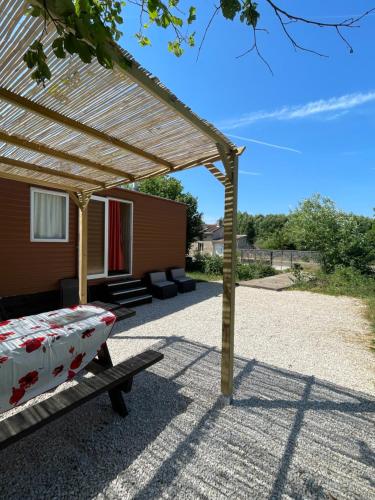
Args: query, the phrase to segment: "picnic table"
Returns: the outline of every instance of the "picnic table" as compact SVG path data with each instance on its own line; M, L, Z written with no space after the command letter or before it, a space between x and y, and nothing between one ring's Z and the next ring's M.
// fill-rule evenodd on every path
M133 378L137 374L163 359L163 355L156 351L148 350L124 361L117 366L113 365L106 341L110 335L114 324L118 320L134 316L134 311L111 304L98 303L76 306L22 318L8 320L0 322L0 413L19 405L71 379L84 368L97 374L40 402L26 408L0 422L0 450L19 439L107 390L114 410L121 416L126 416L128 413L122 393L131 391Z
M76 374L92 361L108 338L116 320L116 316L112 312L94 305L83 305L15 319L7 320L0 323L0 412L7 410L55 387L66 381L74 378Z

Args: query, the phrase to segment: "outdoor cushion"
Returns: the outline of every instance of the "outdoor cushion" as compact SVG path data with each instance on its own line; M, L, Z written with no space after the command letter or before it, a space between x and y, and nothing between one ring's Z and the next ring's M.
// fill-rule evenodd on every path
M53 388L66 381L71 379L95 357L99 349L109 336L116 319L112 313L98 307L87 305L82 305L32 316L9 320L0 322L0 412L7 410Z
M183 293L193 291L196 289L196 284L195 280L192 279L187 277L183 268L176 268L170 270L170 273L173 281L177 284L179 293Z
M162 287L171 285L175 285L174 284L172 281L168 281L166 280L164 281L159 281L155 283L153 283L153 286Z
M155 284L164 281L166 281L166 276L165 272L153 272L155 273L150 273L149 276L151 284Z
M186 278L185 274L185 270L182 268L176 268L170 270L171 276L173 280L177 279Z

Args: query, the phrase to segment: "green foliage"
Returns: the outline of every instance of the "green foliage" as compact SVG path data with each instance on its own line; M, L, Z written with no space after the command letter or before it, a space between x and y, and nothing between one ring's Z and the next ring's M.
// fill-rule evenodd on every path
M239 211L237 218L237 234L246 234L248 243L253 246L256 242L256 247L267 249L295 249L294 244L290 240L289 236L284 229L289 216L283 214L253 215Z
M320 254L322 267L325 272L333 272L338 265L351 266L362 271L367 271L369 263L374 259L374 249L366 232L363 232L363 222L357 217L343 212L337 209L333 201L328 198L319 195L315 195L303 201L295 211L290 214L286 229L291 239L295 244L297 249L306 250L317 250Z
M89 64L95 58L103 67L111 69L116 61L124 65L124 61L119 61L110 43L119 40L122 34L119 28L123 23L122 11L127 2L112 0L28 0L28 14L35 17L41 17L45 23L49 22L54 25L56 32L56 37L53 42L53 53L56 58L65 58L67 54L75 54L85 63ZM146 0L138 4L140 11L140 30L134 34L142 47L151 45L151 40L143 31L155 26L164 29L170 29L174 34L174 38L168 41L168 50L178 57L183 54L185 45L192 48L195 44L195 32L190 32L187 28L195 23L197 19L197 11L195 6L191 6L186 10L181 8L181 0ZM259 20L258 4L250 0L222 0L219 8L224 18L231 20L238 18L240 22L255 29ZM29 69L34 69L30 76L35 82L44 84L52 77L44 48L42 38L34 41L23 58Z
M238 263L236 273L237 271L237 279L242 280L240 281L255 279L270 276L276 275L277 271L271 266L267 264L260 262L255 262L257 263L243 264Z
M179 180L166 176L148 179L147 179L138 183L138 187L139 191L145 193L180 202L185 203L187 207L187 222L186 245L186 252L188 253L192 243L196 239L202 237L203 225L202 215L198 210L198 199L191 194L184 192L182 183Z
M256 229L254 221L250 220L249 220L247 224L246 231L246 239L248 244L252 246L253 245L254 245L256 238Z
M52 43L53 52L56 58L65 58L67 54L75 54L85 63L89 64L94 57L104 68L113 68L114 56L110 49L110 43L119 39L122 34L117 27L123 23L121 12L124 2L109 0L31 0L29 4L27 13L34 17L42 17L45 23L50 22L55 26L56 36ZM28 67L34 70L31 74L31 78L37 82L45 84L46 80L50 80L52 76L42 40L43 37L32 43L24 56L24 60Z
M223 257L216 255L213 256L209 255L204 255L197 253L192 263L190 264L189 271L202 273L208 276L216 276L218 277L223 275ZM261 262L246 264L237 263L236 272L236 276L238 280L247 280L269 276L277 274L277 271L270 266Z

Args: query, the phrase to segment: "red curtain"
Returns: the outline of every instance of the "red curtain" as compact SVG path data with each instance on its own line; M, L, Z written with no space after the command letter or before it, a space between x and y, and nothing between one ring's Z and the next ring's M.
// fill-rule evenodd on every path
M125 266L124 261L124 254L122 238L122 230L121 217L120 202L111 200L109 202L109 244L108 267L110 271L123 270Z

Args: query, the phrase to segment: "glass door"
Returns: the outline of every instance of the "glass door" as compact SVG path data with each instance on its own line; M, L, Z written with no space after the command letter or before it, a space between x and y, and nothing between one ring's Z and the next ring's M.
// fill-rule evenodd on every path
M88 276L91 278L107 277L108 261L107 253L108 255L107 222L107 200L105 199L93 196L90 201L88 207Z

